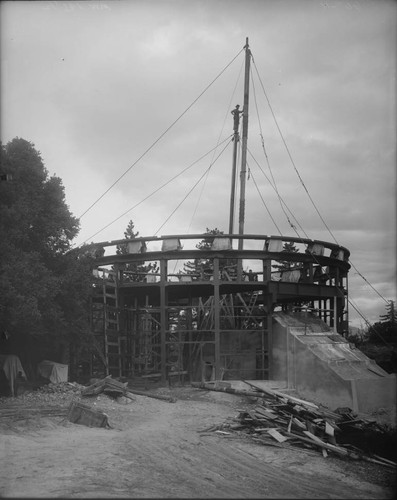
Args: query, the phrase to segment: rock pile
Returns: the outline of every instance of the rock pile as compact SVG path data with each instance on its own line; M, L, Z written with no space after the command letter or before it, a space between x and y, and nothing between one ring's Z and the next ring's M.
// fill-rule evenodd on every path
M50 383L39 388L36 392L47 393L71 393L69 392L77 393L81 393L81 390L86 387L76 382L60 382L58 383Z
M12 399L13 399L13 403L18 403L39 406L65 406L75 399L80 399L82 389L85 387L75 382L61 382L59 383L51 383L40 387L36 390L25 392ZM10 398L3 398L0 402L9 403Z

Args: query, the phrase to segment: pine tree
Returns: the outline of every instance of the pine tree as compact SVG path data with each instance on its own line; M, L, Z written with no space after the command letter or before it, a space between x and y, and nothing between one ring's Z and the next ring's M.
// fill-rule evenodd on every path
M395 310L394 301L390 300L386 306L386 314L380 315L379 317L380 321L377 322L373 325L368 330L370 338L370 342L375 343L395 343L397 340L397 315Z
M159 268L156 262L150 262L149 264L145 264L145 260L144 260L133 263L125 264L123 268L126 273L125 277L134 282L140 282L144 281L147 273L159 273ZM134 224L132 220L130 220L124 233L124 239L129 240L134 239L139 237L139 231L134 232ZM120 255L124 255L128 253L128 244L121 244L117 246L116 254Z
M383 323L390 323L390 326L396 326L397 322L397 312L395 309L395 305L393 300L390 300L386 306L386 314L382 315L380 315L380 321Z
M294 262L293 262L286 260L278 260L279 264L274 264L272 267L278 271L285 271L292 270L299 266L301 264ZM294 242L285 242L283 246L283 248L282 252L289 253L297 253L299 250L295 247Z
M203 275L208 274L208 276L213 275L213 263L212 259L199 258L193 261L189 261L184 263L184 267L183 274L196 274ZM225 233L217 228L212 229L206 228L205 236L196 246L197 249L202 250L207 250L211 249L214 240L216 236L225 234ZM235 259L220 259L219 265L220 271L226 267L232 266L236 263Z

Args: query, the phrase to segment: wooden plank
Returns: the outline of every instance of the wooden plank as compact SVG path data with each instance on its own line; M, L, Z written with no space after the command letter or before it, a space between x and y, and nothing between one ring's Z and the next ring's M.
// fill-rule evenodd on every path
M285 399L291 401L304 405L317 410L319 409L319 407L313 403L288 395L285 394L279 391L271 389L264 389L264 388L257 385L258 384L253 384L245 380L243 380L243 382L255 388L260 391L268 394L273 396L277 396Z
M97 395L101 393L105 384L105 380L111 377L110 375L103 379L102 379L89 386L81 391L81 396L86 396Z
M120 389L124 390L127 388L128 384L127 382L123 383L110 377L105 379L105 386L110 387L120 388Z
M126 390L128 384L120 382L114 379L110 375L89 386L81 391L81 396L90 396L97 395L104 391L106 387L109 389L113 388L119 390L120 390L124 393Z
M267 431L269 435L270 435L276 440L281 443L287 440L288 438L279 433L276 428L272 428Z
M397 463L393 461L387 459L383 457L379 456L375 454L373 454L373 458L379 461L384 462L384 463L392 466L397 467Z
M277 418L279 418L278 417L277 413L272 410L267 409L259 406L255 408L255 412L260 414L269 419L273 420Z
M240 390L226 387L222 387L216 388L213 384L206 382L191 382L192 387L221 392L225 392L237 395L243 396L247 396L259 398L266 398L265 394L259 392Z
M129 389L129 394L134 394L144 396L151 398L157 399L174 403L175 401L176 403L176 398L170 396L160 395L150 393L133 389Z
M104 394L111 397L116 398L124 395L124 391L120 390L116 388L107 388L105 387L103 391Z
M293 420L293 416L291 413L291 417L288 425L287 432L291 432L291 428Z
M330 436L334 437L334 434L335 430L333 426L327 421L325 423L325 433Z
M316 436L309 431L303 431L305 435L309 437L311 441L322 447L328 450L334 451L334 452L344 456L350 456L354 458L360 458L354 453L350 452L344 448L326 443Z
M304 423L296 417L294 415L293 419L293 423L294 423L300 428L304 430L307 430L307 427L305 423Z

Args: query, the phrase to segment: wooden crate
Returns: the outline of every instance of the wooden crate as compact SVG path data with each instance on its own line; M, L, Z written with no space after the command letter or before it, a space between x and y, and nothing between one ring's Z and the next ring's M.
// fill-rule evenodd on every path
M68 413L68 419L70 422L91 427L109 427L107 415L102 412L93 409L87 405L77 402L72 402L69 408Z

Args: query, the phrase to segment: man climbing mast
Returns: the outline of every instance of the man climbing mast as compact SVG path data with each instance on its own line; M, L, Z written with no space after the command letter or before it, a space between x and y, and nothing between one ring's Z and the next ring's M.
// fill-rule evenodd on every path
M234 110L230 111L233 116L234 120L234 124L233 129L235 134L237 133L238 135L239 124L240 118L240 114L242 114L244 112L239 110L239 105L237 104Z
M236 175L237 153L237 147L239 140L239 129L240 115L244 112L239 110L239 105L237 104L234 110L230 111L233 116L233 126L234 134L233 139L234 143L233 150L232 173L231 184L230 207L229 218L229 234L233 234L234 220L235 190L236 192Z

